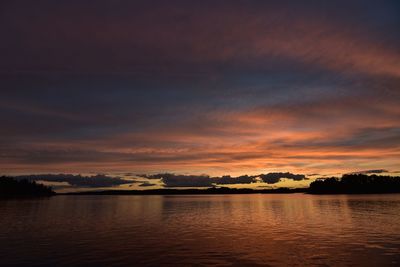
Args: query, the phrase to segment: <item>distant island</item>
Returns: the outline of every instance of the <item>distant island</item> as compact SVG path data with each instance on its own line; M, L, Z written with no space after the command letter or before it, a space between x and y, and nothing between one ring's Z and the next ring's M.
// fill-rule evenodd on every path
M11 177L7 177L3 176L4 177L0 177L0 197L42 197L55 195L55 192L49 187L39 184L34 181L22 180L16 180Z
M372 194L395 193L400 193L400 177L396 176L369 175L363 174L346 174L339 178L335 177L325 178L319 178L311 183L308 188L283 188L261 189L238 188L218 187L212 187L204 189L170 189L164 188L160 189L138 190L114 190L92 191L64 193L58 193L58 195L188 195L192 194L197 195L222 194L278 194L297 193L320 194ZM51 188L35 182L27 180L16 180L11 177L4 176L0 178L0 197L41 196L51 196L56 194Z

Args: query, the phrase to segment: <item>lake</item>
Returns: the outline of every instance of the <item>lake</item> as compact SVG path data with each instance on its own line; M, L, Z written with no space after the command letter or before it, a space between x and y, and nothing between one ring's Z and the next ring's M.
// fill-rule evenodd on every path
M130 196L57 196L45 199L0 200L0 266L214 266L400 266L400 194L376 195L317 195L293 194L267 195L256 194L252 195Z

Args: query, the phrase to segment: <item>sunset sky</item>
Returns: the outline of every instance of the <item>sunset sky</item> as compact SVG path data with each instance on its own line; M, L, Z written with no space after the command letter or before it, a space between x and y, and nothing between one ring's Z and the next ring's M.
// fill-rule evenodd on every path
M49 173L155 173L170 172L184 174L235 175L286 172L305 174L334 175L362 170L383 169L393 172L400 171L400 1L296 1L110 1L54 0L26 1L2 0L0 6L0 173L7 174Z

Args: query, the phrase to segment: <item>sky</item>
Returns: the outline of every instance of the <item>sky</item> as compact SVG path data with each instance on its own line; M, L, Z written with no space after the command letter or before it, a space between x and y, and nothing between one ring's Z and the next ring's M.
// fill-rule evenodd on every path
M223 175L251 175L274 172L288 172L312 176L333 175L364 170L384 169L394 173L400 170L400 2L396 0L364 1L222 1L123 1L42 0L34 1L2 0L0 7L0 172L6 174L60 173L99 173L116 174L125 172L147 174L165 173Z

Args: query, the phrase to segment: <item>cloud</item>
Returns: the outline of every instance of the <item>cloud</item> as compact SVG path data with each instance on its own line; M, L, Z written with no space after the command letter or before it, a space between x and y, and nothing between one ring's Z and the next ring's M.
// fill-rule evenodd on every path
M290 179L295 181L306 180L308 179L302 174L297 174L287 173L289 172L284 173L278 172L280 173L272 173L264 174L260 175L261 180L269 184L272 184L280 182L282 178Z
M143 182L145 183L142 183L138 186L143 187L154 186L157 184L153 184L148 182Z
M270 184L274 184L280 182L282 178L291 179L297 181L303 180L307 180L306 175L298 174L294 174L288 172L284 173L272 173L256 175L248 176L250 175L244 175L237 177L226 176L216 177L211 177L207 175L179 175L170 173L147 175L141 176L150 179L159 179L163 182L165 187L209 187L221 185L229 185L248 184L255 183L259 182L258 177L264 182Z
M349 174L376 174L387 173L390 171L383 169L375 169L373 170L367 170L359 171L348 173Z
M256 182L256 176L253 176L244 175L237 177L226 176L218 177L214 177L210 179L214 182L214 183L223 185L224 184L249 184L255 182Z
M47 0L39 4L33 4L27 1L23 7L10 2L2 6L2 15L4 22L0 29L7 34L0 47L4 49L1 67L4 71L44 70L49 71L103 73L111 72L151 73L200 71L198 68L212 71L225 64L253 65L260 62L272 62L279 67L280 58L345 72L350 71L399 75L399 58L395 48L391 47L390 42L396 41L388 37L396 32L397 12L399 6L388 1L378 5L370 0L367 4L354 2L350 4L345 1L336 1L336 6L329 3L321 5L311 1L301 6L295 1L290 1L285 4L269 2L262 3L258 1L240 2L222 1L218 4L207 1L194 5L180 1L173 1L167 4L161 1L150 4L139 1L131 2L124 1L111 5L105 1L98 1L95 9L88 9L85 3L65 1L59 1L57 6ZM376 9L388 19L384 20L370 11ZM370 10L364 6L375 6Z
M165 187L211 187L212 185L212 181L209 176L184 175L180 175L170 174L166 173L166 174L157 175L157 176L162 177L161 180L164 184Z
M86 176L67 174L39 174L37 175L27 175L15 176L15 180L16 179L20 180L25 179L32 181L36 181L59 182L66 182L72 186L81 187L88 187L92 188L101 187L109 187L121 185L126 184L135 183L136 181L129 180L125 180L121 178L117 177L111 177L104 175L100 174L93 176Z
M38 3L27 1L22 5L6 0L1 8L0 77L0 168L7 173L59 172L84 173L88 171L120 173L157 173L161 171L181 173L208 173L216 177L228 172L237 177L245 173L271 172L282 169L297 173L318 173L322 175L359 169L396 168L400 161L399 137L400 65L398 25L399 5L393 1L297 1L203 1L195 4L184 1L119 1L112 4L103 0L96 1L96 9L81 1L45 1ZM253 178L237 178L236 183L249 183ZM230 179L219 177L221 183L231 183ZM269 177L266 181L273 182L281 178ZM198 183L209 186L208 181Z

